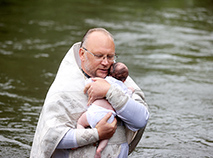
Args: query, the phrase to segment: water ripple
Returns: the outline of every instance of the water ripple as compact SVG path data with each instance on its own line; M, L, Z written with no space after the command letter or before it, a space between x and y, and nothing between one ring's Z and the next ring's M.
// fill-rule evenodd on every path
M0 141L5 144L5 143L9 143L20 146L20 147L25 148L30 150L31 146L28 145L16 140L7 138L1 135L0 136Z

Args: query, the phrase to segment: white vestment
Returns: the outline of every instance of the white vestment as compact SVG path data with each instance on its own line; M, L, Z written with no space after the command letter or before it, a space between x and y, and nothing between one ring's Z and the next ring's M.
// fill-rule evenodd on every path
M54 152L61 139L62 139L69 129L76 129L76 124L78 119L82 113L86 111L88 98L83 92L85 84L85 77L81 70L81 64L78 52L79 50L80 43L76 43L68 52L64 58L59 68L58 72L54 81L49 90L44 103L37 126L33 142L31 153L31 158L50 158ZM130 152L135 147L140 139L142 134L145 127L138 132L132 132L126 128L126 138L124 128L119 128L115 133L111 139L111 143L107 146L103 152L103 158L107 155L110 157L116 157L120 152L120 145L124 141L128 141L130 148ZM90 158L94 156L96 148L93 144L89 144L74 150L69 149L70 157L78 158L82 157L86 157ZM136 93L132 97L133 99L143 103L146 105L143 99L143 93L130 77L128 77L125 83L128 87L133 87ZM92 138L85 137L85 141L90 141L90 138L95 140L98 138ZM134 134L139 133L139 136ZM133 139L137 137L137 140Z

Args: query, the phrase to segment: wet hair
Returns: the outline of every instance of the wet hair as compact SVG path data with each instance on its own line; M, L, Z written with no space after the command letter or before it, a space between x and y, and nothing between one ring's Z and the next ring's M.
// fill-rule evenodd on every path
M85 42L90 34L97 31L97 32L101 32L105 34L110 36L114 42L114 39L111 33L106 30L107 29L101 28L91 28L93 29L89 29L85 34L83 37L83 39L82 39L80 47L82 47Z
M115 78L123 82L125 81L129 74L128 69L126 65L120 62L116 63L114 63L111 68L109 74L110 75Z

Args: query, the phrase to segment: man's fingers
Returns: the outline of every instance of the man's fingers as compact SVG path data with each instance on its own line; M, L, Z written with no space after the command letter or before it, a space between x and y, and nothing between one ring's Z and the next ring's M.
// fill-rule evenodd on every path
M96 126L97 130L98 130L99 138L100 140L107 139L111 138L115 132L117 127L117 122L116 117L112 123L109 123L107 122L110 117L111 117L112 113L113 112L110 112L108 113L100 120Z
M94 82L103 78L96 77L91 79L93 80L91 81L95 81Z
M88 106L94 102L94 99L89 97L87 105L88 105Z
M117 124L117 119L115 118L111 124L114 126L118 125Z
M90 83L86 84L86 85L84 89L84 93L86 94L86 93L90 87L91 85L91 83Z
M84 89L84 93L86 93L90 88L92 84L93 83L90 83L86 84L86 85ZM93 82L94 80L94 82L97 81L99 79L101 79L97 77L95 78L91 78Z
M107 122L110 117L111 117L112 113L113 112L110 112L106 114L103 118L103 120Z

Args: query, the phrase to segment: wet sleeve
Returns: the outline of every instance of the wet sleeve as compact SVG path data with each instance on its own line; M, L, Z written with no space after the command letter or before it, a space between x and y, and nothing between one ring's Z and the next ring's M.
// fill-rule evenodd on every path
M65 135L60 142L57 147L57 149L67 149L74 148L78 147L76 140L75 131L74 129L70 129Z
M99 139L98 133L96 128L91 128L93 129L70 129L65 135L60 142L57 147L57 149L68 149L75 148L86 145L94 143L98 141Z
M123 108L117 111L117 116L123 120L127 128L128 127L130 130L135 131L136 131L146 126L149 117L149 113L146 107L142 105L134 100L130 98L129 98L127 102L123 107Z
M111 86L107 93L106 98L110 103L116 111L117 114L122 120L129 129L133 131L136 131L146 126L149 116L149 114L146 103L140 95L140 92L136 91L137 95L133 96L134 99L130 98L129 96L124 94L120 89L112 85Z

